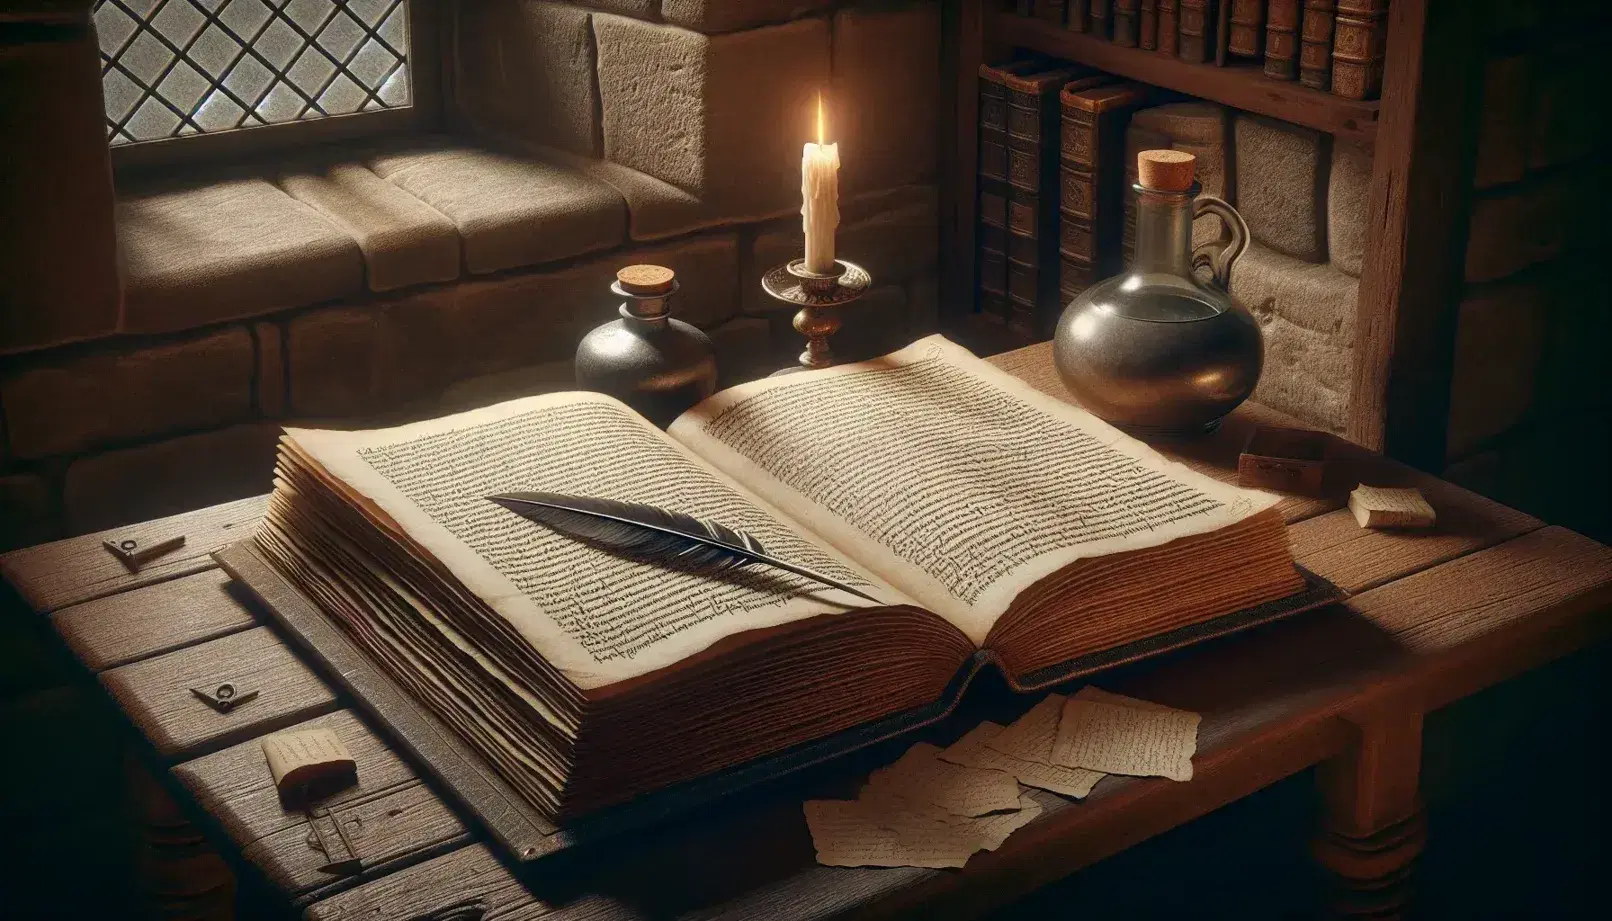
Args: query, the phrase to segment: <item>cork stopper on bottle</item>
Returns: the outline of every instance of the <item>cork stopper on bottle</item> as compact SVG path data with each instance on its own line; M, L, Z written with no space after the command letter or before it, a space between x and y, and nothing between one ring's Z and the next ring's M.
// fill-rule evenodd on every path
M1138 182L1144 188L1156 191L1171 192L1187 192L1194 182L1196 158L1193 154L1182 151L1164 149L1143 151L1138 154Z
M627 293L642 296L651 296L667 294L672 290L676 275L670 268L646 264L627 266L618 270L616 276L621 289Z

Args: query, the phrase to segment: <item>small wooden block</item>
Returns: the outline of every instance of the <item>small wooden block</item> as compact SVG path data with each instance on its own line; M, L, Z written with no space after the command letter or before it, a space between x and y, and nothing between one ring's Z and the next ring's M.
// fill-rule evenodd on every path
M1327 450L1330 440L1325 433L1273 425L1257 425L1250 434L1248 442L1237 461L1238 484L1243 487L1266 489L1318 497L1323 493Z
M1417 488L1388 488L1367 486L1362 484L1350 493L1349 507L1361 528L1430 528L1436 523L1436 514Z
M282 797L303 802L310 802L356 783L356 762L335 730L327 726L276 733L262 738L261 743L268 766Z

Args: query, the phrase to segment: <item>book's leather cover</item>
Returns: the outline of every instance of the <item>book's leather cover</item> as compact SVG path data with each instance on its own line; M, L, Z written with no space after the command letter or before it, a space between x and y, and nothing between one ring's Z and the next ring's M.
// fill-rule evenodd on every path
M1333 0L1305 0L1301 23L1300 69L1299 78L1304 85L1321 90L1329 90L1331 82L1331 57L1332 53L1335 7Z
M1193 63L1207 63L1215 57L1215 0L1179 0L1179 14L1177 51L1179 59Z
M1301 0L1269 0L1266 15L1266 32L1264 73L1274 79L1293 80L1298 77L1299 35Z
M1265 0L1228 0L1231 4L1229 18L1228 50L1230 54L1245 57L1260 57L1264 38Z
M1158 0L1157 45L1158 53L1172 57L1176 56L1178 49L1179 0Z
M1337 96L1361 100L1376 98L1380 92L1383 75L1386 40L1388 0L1337 0L1334 19L1332 62L1333 66L1331 91Z
M976 673L998 661L988 649L977 652L957 671L940 700L632 800L560 826L542 815L423 704L419 704L346 637L343 629L273 566L249 538L212 553L213 558L260 603L263 611L321 673L348 693L372 724L414 762L419 771L479 822L515 862L534 865L630 831L641 829L725 796L939 722L956 708ZM1009 686L1020 692L1036 691L1109 668L1233 633L1344 599L1347 595L1330 583L1300 568L1306 588L1286 598L1016 677L1007 675Z

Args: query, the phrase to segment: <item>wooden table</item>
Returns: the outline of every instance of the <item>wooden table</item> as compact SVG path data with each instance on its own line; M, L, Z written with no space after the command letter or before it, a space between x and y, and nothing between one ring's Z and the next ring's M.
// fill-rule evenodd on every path
M1423 714L1602 638L1612 623L1612 548L1341 443L1336 487L1345 490L1362 475L1379 484L1420 486L1440 514L1435 534L1362 531L1338 498L1283 500L1296 556L1306 566L1355 594L1348 602L1104 676L1103 686L1204 714L1192 782L1108 778L1081 804L1035 790L1046 812L995 852L977 855L962 872L817 867L798 804L804 796L838 789L894 748L776 784L636 837L558 879L521 882L512 876L466 822L241 600L206 554L249 533L265 507L261 497L0 556L0 571L57 632L135 726L159 779L186 811L147 790L147 832L192 854L195 838L184 818L194 818L221 852L262 879L312 919L658 919L677 916L773 919L876 915L972 916L1316 764L1326 810L1313 849L1339 883L1337 909L1380 917L1396 914L1426 833L1417 791ZM364 861L357 875L326 873L306 815L281 807L257 741L265 733L296 725L334 726L357 758L360 783L335 799L319 822L342 822ZM1250 425L1291 420L1251 404L1240 409L1215 436L1171 452L1217 478L1230 480ZM132 574L101 546L102 539L151 541L184 533L186 547ZM1049 393L1064 396L1044 344L992 360ZM189 692L225 681L261 692L258 699L228 714L217 713ZM227 881L208 891L171 887L198 915L227 903Z

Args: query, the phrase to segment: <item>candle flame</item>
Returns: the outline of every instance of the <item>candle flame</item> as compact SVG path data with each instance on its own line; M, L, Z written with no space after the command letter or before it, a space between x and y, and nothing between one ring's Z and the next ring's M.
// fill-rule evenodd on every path
M822 95L819 91L816 98L816 123L817 143L821 145L825 144L825 118Z

